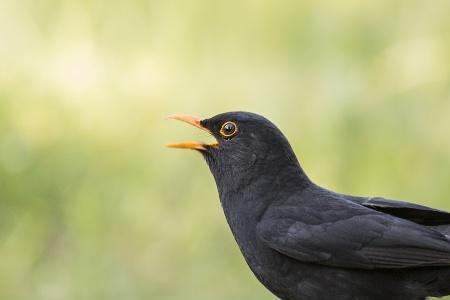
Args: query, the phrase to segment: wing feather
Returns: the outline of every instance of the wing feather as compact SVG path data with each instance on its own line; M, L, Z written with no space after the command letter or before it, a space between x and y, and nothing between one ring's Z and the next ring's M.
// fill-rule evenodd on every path
M356 198L356 202L366 207L388 214L415 222L419 224L433 226L450 224L450 213L440 210L416 204L405 202L403 201L391 200L379 197L372 198Z
M292 209L293 206L277 206L268 210L257 227L257 234L266 245L286 255L301 261L319 263L325 265L352 268L370 269L381 268L405 268L431 266L450 266L450 241L448 237L430 227L422 225L373 210L354 203L343 201L326 205L322 210L305 205L299 208Z

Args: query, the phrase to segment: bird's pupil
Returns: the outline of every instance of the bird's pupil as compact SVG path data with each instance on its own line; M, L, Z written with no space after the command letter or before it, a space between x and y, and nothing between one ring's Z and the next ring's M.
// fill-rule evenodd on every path
M231 124L226 124L224 127L225 132L230 133L234 130L234 126Z

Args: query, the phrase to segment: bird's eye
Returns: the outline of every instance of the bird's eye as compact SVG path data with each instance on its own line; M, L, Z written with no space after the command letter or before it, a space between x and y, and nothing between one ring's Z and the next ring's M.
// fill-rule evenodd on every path
M220 130L220 133L224 138L229 139L234 136L237 132L237 126L234 122L228 121L223 124Z

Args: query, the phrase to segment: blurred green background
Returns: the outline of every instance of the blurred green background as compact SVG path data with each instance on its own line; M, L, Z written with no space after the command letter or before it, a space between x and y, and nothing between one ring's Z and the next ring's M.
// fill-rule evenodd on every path
M236 1L192 0L146 1L0 0L0 299L12 300L157 299L244 299L251 300L274 299L253 277L243 261L225 222L212 177L200 155L189 151L179 151L163 148L165 143L189 139L211 139L194 128L163 119L169 113L187 113L208 117L224 111L245 110L261 113L274 121L287 135L310 177L319 184L341 192L401 199L450 210L450 4L448 0L409 1Z

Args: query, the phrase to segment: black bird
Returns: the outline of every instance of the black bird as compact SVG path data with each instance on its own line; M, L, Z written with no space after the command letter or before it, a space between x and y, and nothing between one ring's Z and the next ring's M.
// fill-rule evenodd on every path
M332 192L313 183L302 169L288 141L277 127L265 118L256 114L244 112L228 112L207 119L178 115L170 116L210 132L218 142L214 144L191 142L167 145L171 147L195 149L203 155L215 179L225 215L232 232L249 267L263 285L279 298L285 300L345 299L390 300L401 299L407 300L424 299L428 296L439 297L450 294L450 213L415 204L381 198L356 197Z

